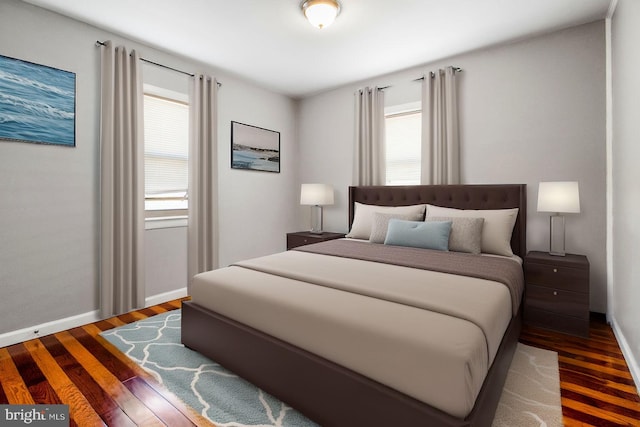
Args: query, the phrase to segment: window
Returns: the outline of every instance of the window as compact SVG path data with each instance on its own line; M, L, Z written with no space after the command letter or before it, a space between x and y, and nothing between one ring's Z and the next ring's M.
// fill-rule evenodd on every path
M421 167L421 107L419 103L390 107L385 110L385 122L386 132L385 136L386 166L386 185L411 185L420 183Z
M181 94L145 85L144 104L145 162L145 209L147 218L183 217L187 215L188 199L188 169L189 107L186 95Z

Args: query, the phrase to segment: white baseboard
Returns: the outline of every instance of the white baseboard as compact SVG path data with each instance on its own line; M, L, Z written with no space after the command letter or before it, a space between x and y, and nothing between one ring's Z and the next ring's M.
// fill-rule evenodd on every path
M41 324L2 334L0 334L0 347L4 347L25 341L55 333L80 326L100 320L99 313L99 309L89 312Z
M639 361L635 357L628 342L619 327L613 315L610 319L610 323L615 336L617 340L630 371L636 386L636 391L640 396L640 368Z
M147 307L164 303L165 302L184 297L188 295L187 287L182 288L160 294L148 297L145 300L145 306Z
M99 309L89 312L45 323L2 334L0 334L0 348L26 341L80 326L101 320ZM187 287L148 297L145 300L146 307L163 303L169 301L187 296Z

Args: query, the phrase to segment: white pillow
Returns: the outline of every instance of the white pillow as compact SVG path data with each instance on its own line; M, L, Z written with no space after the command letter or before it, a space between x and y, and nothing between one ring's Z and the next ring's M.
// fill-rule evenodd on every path
M376 212L393 214L406 215L415 220L422 220L424 216L425 204L418 205L402 206L383 206L362 204L355 201L355 210L353 223L350 231L346 237L368 240L370 238L373 220L373 214Z
M465 210L441 207L432 205L427 205L426 217L457 217L484 218L484 222L482 232L482 252L487 253L505 256L513 256L513 254L510 243L514 225L518 214L518 208L490 210Z

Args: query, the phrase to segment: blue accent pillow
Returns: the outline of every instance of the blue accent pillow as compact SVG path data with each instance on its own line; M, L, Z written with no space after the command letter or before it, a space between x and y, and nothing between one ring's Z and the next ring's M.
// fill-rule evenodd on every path
M384 243L386 245L404 246L445 251L448 251L449 238L452 224L452 221L432 221L428 222L416 221L411 221L395 219L389 219L387 234Z

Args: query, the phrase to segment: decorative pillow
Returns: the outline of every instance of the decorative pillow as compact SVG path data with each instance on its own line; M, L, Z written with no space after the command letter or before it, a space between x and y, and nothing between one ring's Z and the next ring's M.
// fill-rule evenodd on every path
M399 214L411 216L411 219L419 220L423 219L426 205L394 206L383 206L362 204L355 201L355 210L353 223L350 231L345 237L368 240L370 237L373 219L373 215L375 212Z
M484 218L452 217L426 217L424 221L452 221L451 232L449 239L449 251L463 252L477 254L481 254L482 235Z
M448 245L452 222L448 221L436 222L410 221L395 219L390 219L386 238L384 242L385 245L407 246L412 247L448 251Z
M384 243L387 234L389 219L416 220L420 219L411 215L388 213L374 212L373 214L372 227L370 236L369 241L373 243Z
M484 218L481 252L505 256L514 256L510 244L513 229L518 212L518 208L491 210L465 210L441 207L432 205L427 205L427 210L426 217L461 217Z

